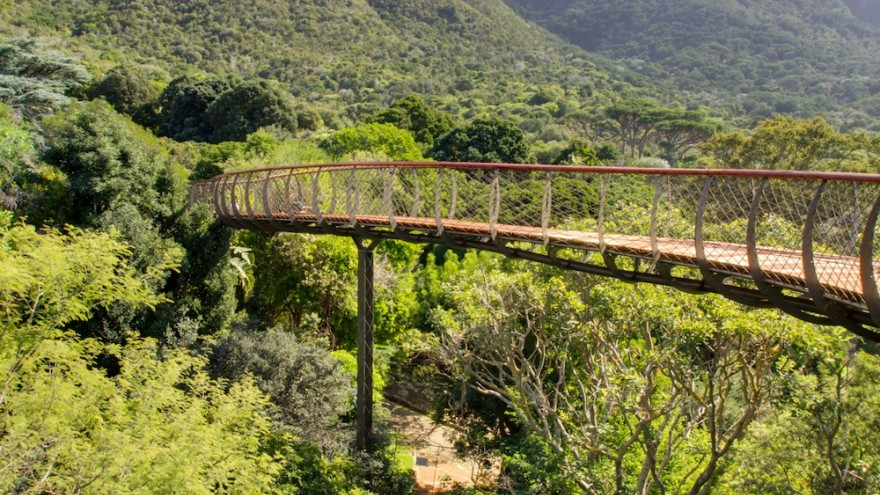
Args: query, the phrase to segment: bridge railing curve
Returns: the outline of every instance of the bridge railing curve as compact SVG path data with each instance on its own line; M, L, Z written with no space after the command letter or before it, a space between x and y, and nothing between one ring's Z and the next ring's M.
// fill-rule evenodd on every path
M234 172L191 185L191 200L210 202L220 220L231 227L276 231L309 232L439 243L501 252L507 255L628 280L662 284L693 292L715 292L748 305L763 307L775 306L802 319L819 323L842 325L867 338L880 341L880 296L877 285L880 254L877 223L880 212L880 175L720 169L710 170L418 162L396 163L345 163L280 167Z

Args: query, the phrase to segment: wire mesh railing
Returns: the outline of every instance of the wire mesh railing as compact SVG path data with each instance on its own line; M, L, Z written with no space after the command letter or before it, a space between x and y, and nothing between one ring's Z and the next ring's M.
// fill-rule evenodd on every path
M276 231L310 231L362 237L395 238L493 250L513 256L629 280L665 284L696 292L715 292L753 306L775 306L806 320L844 325L867 338L879 338L872 328L880 327L880 299L877 288L880 248L876 226L880 201L880 175L776 171L659 169L417 162L306 165L235 172L191 185L191 200L211 202L220 220L232 227Z

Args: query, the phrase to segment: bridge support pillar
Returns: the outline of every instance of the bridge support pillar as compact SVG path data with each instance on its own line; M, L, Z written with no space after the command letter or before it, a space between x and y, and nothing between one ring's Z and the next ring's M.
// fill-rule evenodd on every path
M358 305L357 328L357 387L356 410L357 431L356 446L359 451L373 452L373 339L374 317L374 251L377 241L366 241L360 238L353 238L358 248Z

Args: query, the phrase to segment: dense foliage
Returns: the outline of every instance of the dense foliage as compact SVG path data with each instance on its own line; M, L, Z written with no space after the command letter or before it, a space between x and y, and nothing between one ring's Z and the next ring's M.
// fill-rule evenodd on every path
M830 112L837 123L855 127L874 126L880 110L877 105L880 34L876 26L860 21L853 15L876 19L876 4L867 9L866 2L775 0L771 2L708 2L700 0L663 1L631 0L613 3L593 0L506 0L527 17L583 48L609 56L655 81L667 81L684 91L689 101L762 117L783 113L805 116Z
M503 163L524 163L529 161L529 148L522 131L510 122L495 118L478 119L464 126L459 127L440 137L435 143L431 152L432 157L441 161Z
M300 342L293 332L274 331L267 334L262 332L234 333L223 339L212 351L215 375L237 382L252 375L257 384L270 398L274 407L273 417L298 435L315 443L325 451L336 452L344 451L348 430L339 428L340 418L351 412L355 393L350 377L344 370L341 362L327 353L324 346Z
M395 161L418 161L422 159L422 154L412 134L408 131L397 127L391 124L371 123L340 130L332 135L322 143L322 147L332 156L340 158L359 152L370 152L377 153Z
M861 349L842 333L823 331L767 311L747 310L716 297L689 298L662 288L624 284L469 252L463 259L447 256L443 265L426 264L423 301L431 309L430 325L442 334L444 352L473 389L496 403L490 407L475 397L455 396L453 414L472 429L468 441L476 451L487 446L501 450L507 470L501 478L502 493L765 493L870 493L877 485L877 449L862 447L874 433L848 401L861 399L879 361L873 351ZM765 447L774 457L764 459Z
M876 172L880 163L880 136L860 132L841 133L820 117L800 121L788 117L778 116L759 123L752 135L735 132L725 132L716 134L700 145L710 165L724 167L793 170L808 170Z
M453 123L450 116L430 106L416 93L393 103L386 109L381 111L372 119L376 122L392 124L398 128L410 131L418 142L428 147L432 146L435 139L452 129Z
M162 300L148 288L151 280L127 267L128 250L116 235L80 231L37 233L32 226L9 225L9 215L0 217L0 308L2 388L2 455L4 467L0 482L5 493L168 493L180 490L189 493L250 493L268 490L279 470L275 460L261 451L271 422L263 410L267 400L251 382L241 381L225 391L223 384L209 380L202 360L181 349L157 360L154 342L135 339L123 348L88 339L79 341L69 330L72 323L90 318L98 308L121 303L154 306ZM116 362L112 373L95 364L110 359Z
M876 134L832 125L873 128L876 31L851 17L841 2L663 2L509 1L573 40L589 32L596 49L625 58L619 65L567 45L530 26L501 1L258 0L243 11L237 2L0 1L0 34L26 37L0 39L0 461L0 491L7 493L245 493L381 495L414 492L407 442L387 430L380 405L375 454L353 451L357 248L350 238L234 231L215 222L211 204L188 204L186 181L242 169L345 160L548 162L562 164L877 171L880 143ZM606 493L732 494L737 493L875 494L880 488L878 349L839 330L801 323L774 311L745 309L727 300L620 282L486 254L385 240L376 248L376 387L397 380L434 398L437 416L458 427L460 453L498 467L473 493L533 494ZM559 211L593 209L605 193L609 224L646 223L631 204L652 204L654 188L637 178L606 189L573 179L553 183ZM541 197L526 187L506 190L504 217L539 217ZM777 112L810 114L811 119L777 115L756 123L730 117ZM477 191L464 173L456 184L463 198ZM870 22L864 2L852 1L852 12ZM857 39L865 52L857 56L841 42ZM811 115L816 109L834 109L828 120ZM687 101L671 89L670 80L686 89ZM553 220L585 226L581 217Z
M2 13L7 28L0 22L0 33L10 35L25 27L33 35L70 31L78 44L104 48L109 44L120 53L150 58L153 72L173 66L172 76L197 69L211 73L276 79L292 86L294 93L326 106L351 105L351 111L366 118L391 100L417 92L439 99L455 110L486 111L485 105L497 106L513 95L526 99L539 88L538 82L561 85L577 92L584 84L607 95L620 78L609 73L610 64L584 53L572 54L555 40L532 29L500 0L473 3L461 0L450 0L439 5L419 0L400 2L358 0L351 2L332 0L323 2L260 0L243 12L238 2L190 2L184 5L172 0L158 0L132 5L102 0L52 2L38 0L12 3ZM473 95L478 99L469 104L459 101L460 95Z
M120 113L132 116L135 121L148 125L152 116L153 104L158 96L157 90L151 83L146 73L138 67L117 66L107 73L104 78L94 84L88 89L87 94L92 99L101 98L108 102Z
M61 107L71 101L69 95L76 92L93 77L76 59L58 52L49 52L37 50L37 43L32 40L19 40L13 39L0 41L0 100L15 108L21 109L29 118L35 119Z

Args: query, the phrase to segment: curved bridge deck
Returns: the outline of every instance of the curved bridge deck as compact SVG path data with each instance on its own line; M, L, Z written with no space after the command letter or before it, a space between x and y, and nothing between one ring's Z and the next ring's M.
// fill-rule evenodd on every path
M690 292L714 292L748 305L777 308L810 322L841 325L866 338L880 341L880 298L877 287L880 259L876 225L880 206L880 176L766 171L662 169L441 163L367 163L273 168L228 174L192 186L192 200L211 201L220 220L231 227L276 231L307 232L379 239L390 238L496 251L509 256L622 279L668 285Z

